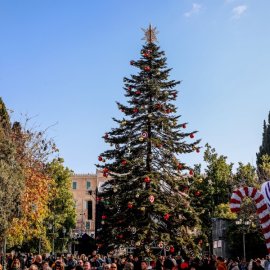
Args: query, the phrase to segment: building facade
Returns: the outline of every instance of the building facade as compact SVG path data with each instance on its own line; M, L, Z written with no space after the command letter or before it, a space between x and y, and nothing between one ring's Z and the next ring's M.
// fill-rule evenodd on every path
M102 172L98 171L97 170L96 174L72 174L72 184L71 188L76 208L76 227L74 231L75 235L82 235L86 233L93 238L95 237L96 215L97 217L96 208L97 210L96 203L96 195L99 190L100 192L101 186L109 179L104 177Z
M228 258L230 255L227 239L227 232L228 226L230 221L226 219L219 218L215 218L213 219L212 220L212 228L213 254L217 256L222 256L220 257Z

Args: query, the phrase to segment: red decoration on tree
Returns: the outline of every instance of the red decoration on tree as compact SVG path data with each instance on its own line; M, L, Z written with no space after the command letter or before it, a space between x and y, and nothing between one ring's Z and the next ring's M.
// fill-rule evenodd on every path
M147 175L144 179L145 184L146 183L150 183L151 181L150 177L148 176Z
M103 159L100 155L98 158L99 161L102 161Z
M166 213L164 216L164 219L167 221L169 219L170 215L171 214Z
M106 166L103 170L104 173L108 173L109 170Z
M108 177L108 173L105 173L104 171L103 176L107 178Z
M124 112L126 111L122 108L121 111Z
M159 103L158 103L155 105L156 109L161 109L162 105Z
M134 59L133 61L132 59L130 62L130 65L134 65L135 63Z
M140 95L141 93L140 89L139 91L138 89L135 93L137 94L135 95Z
M133 111L134 113L138 113L139 109L138 111L138 108L134 108Z
M104 137L106 140L109 136L108 133L105 133Z
M192 132L190 135L190 138L194 138L194 134Z
M155 199L156 198L152 195L149 196L149 200L152 204L153 203Z
M128 204L128 208L130 209L133 208L133 205L130 201Z
M148 72L152 69L148 66L145 66L144 69L144 70Z
M166 109L165 113L166 112L168 114L172 112L172 111L170 108Z
M199 153L200 153L200 149L198 148L196 148L196 152Z
M107 216L106 215L102 215L102 217L101 217L103 220L107 218Z
M189 190L190 189L186 186L184 187L183 188L183 192L185 192Z
M150 58L150 54L148 53L144 53L144 55L143 53L144 57L148 58L149 56Z
M176 98L177 96L177 94L175 93L173 93L173 97Z
M123 234L118 235L118 238L122 239L123 238Z
M132 86L129 86L128 89L130 92L132 90Z
M171 246L169 251L171 252L169 253L174 253L175 251L174 247L172 246Z
M195 197L196 195L197 197L201 195L201 192L200 191L196 191L195 193Z
M178 163L177 168L179 170L183 168L183 165L180 163Z
M127 162L126 160L122 160L121 164L124 166L128 163Z
M189 175L193 175L194 174L193 170L190 170L189 173Z
M186 128L186 124L185 123L181 125L183 126L181 127Z

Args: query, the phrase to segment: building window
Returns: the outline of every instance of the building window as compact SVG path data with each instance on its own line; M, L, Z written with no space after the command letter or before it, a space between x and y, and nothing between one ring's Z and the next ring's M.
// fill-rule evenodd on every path
M77 189L77 182L72 182L72 189L75 190Z
M88 181L86 183L86 189L89 190L91 189L91 183L92 182Z
M87 201L87 216L88 218L86 219L91 220L93 219L92 209L93 211L92 207L93 209L92 201Z
M86 230L90 230L90 224L91 226L90 221L86 221L85 226Z

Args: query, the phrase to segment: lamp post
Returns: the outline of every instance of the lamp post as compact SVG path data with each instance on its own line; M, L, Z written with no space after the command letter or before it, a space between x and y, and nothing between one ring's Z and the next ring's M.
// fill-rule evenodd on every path
M251 223L250 220L245 220L245 221L241 219L240 219L236 221L236 225L241 226L242 231L242 235L243 249L243 259L246 260L246 242L245 238L246 230L250 224Z
M52 229L52 255L54 255L54 241L55 231L54 224L49 224L48 227L51 231Z
M64 251L65 241L65 237L66 231L67 231L65 227L62 228L63 236L63 242L62 253L64 253L65 249Z

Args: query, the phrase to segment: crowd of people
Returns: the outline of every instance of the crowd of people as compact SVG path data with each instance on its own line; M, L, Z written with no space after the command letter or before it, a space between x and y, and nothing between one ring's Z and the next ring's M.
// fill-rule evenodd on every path
M62 255L57 257L53 256L26 254L9 254L6 258L2 258L2 264L0 264L0 270L6 269L7 270L147 270L151 269L160 270L270 270L270 259L267 255L265 259L258 259L247 261L238 259L240 258L226 260L226 259L214 255L201 258L184 258L180 255L174 256L170 255L166 256L159 255L155 260L145 260L136 256L130 255L126 256L116 257L109 255L105 256L98 254L94 251L90 256L82 255L75 256L70 254L66 256Z

